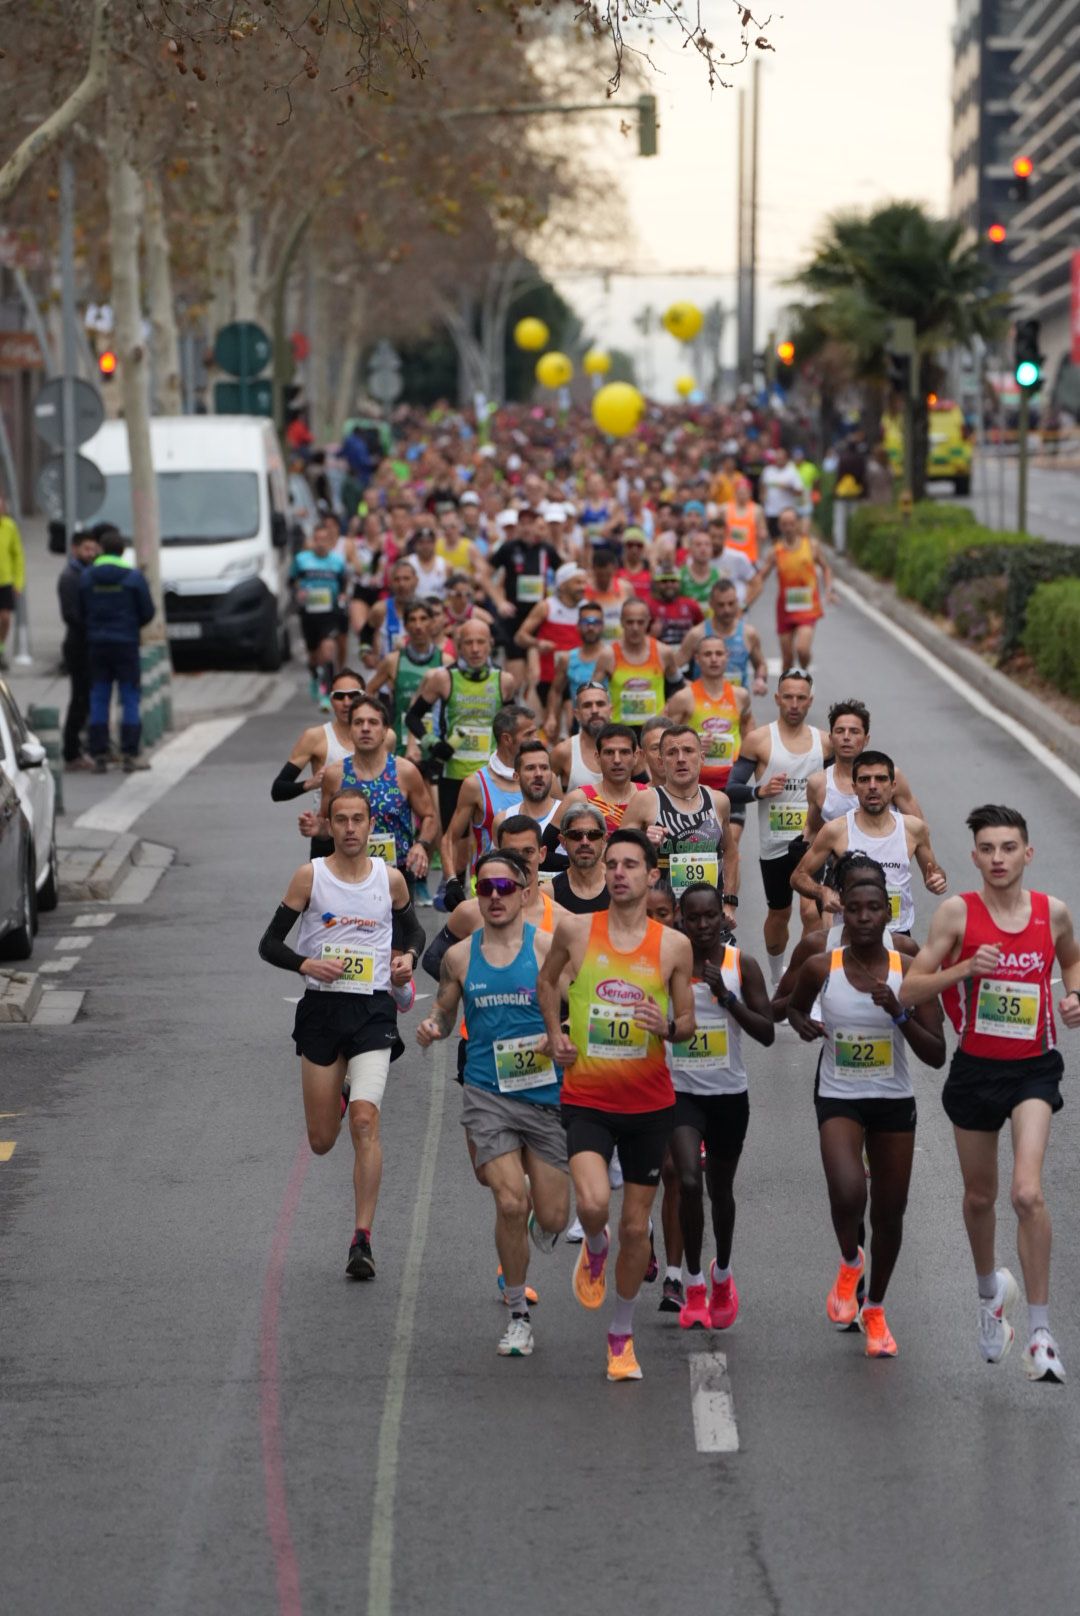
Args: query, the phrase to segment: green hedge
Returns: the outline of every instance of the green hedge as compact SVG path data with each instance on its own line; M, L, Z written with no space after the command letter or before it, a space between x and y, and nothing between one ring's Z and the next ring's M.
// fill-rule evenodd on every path
M1080 577L1071 577L1036 585L1027 601L1023 643L1040 675L1068 695L1080 698Z
M1008 553L1015 546L1030 546L1027 535L996 532L973 523L966 527L939 529L929 527L911 534L901 547L894 575L898 592L939 614L945 610L949 594L957 584L970 578L993 576L1007 571Z
M1080 577L1080 546L1043 541L1030 543L1018 550L1009 558L1007 566L1007 585L1000 656L1004 659L1016 652L1025 641L1025 629L1031 598L1040 585L1056 580Z
M855 563L880 577L891 578L895 576L899 562L901 547L909 544L913 536L933 533L945 536L955 533L969 533L976 527L971 512L963 507L923 502L914 506L909 517L905 518L896 506L860 506L851 513L848 529L848 549Z

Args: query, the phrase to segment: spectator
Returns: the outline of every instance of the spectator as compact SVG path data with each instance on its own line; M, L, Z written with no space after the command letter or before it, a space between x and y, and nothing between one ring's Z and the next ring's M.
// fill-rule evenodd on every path
M70 682L70 698L63 731L63 755L65 767L70 770L89 769L93 764L83 751L81 735L89 714L90 675L86 633L81 606L81 581L99 553L99 546L93 530L75 534L68 562L60 574L57 585L61 615L65 630L62 651Z
M763 469L760 480L761 500L769 536L775 540L779 535L779 517L782 510L791 505L802 511L806 503L806 491L801 477L795 466L791 464L787 450L782 447L776 450L774 462Z
M866 466L866 476L865 491L869 503L877 505L887 505L892 502L894 489L894 478L887 451L881 443L874 450Z
M0 495L0 670L7 670L6 645L17 596L22 593L25 583L25 559L18 526L8 513L6 500Z
M140 633L156 613L145 577L124 556L125 542L116 527L102 523L92 531L102 551L80 579L80 600L86 632L90 672L90 708L89 741L96 773L106 772L109 740L109 714L113 683L117 684L121 703L121 749L125 773L147 765L139 758L141 734L140 693Z

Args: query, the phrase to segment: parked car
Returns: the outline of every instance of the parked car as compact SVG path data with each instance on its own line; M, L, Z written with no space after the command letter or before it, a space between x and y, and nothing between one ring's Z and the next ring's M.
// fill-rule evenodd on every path
M22 960L31 957L37 924L37 911L32 834L14 783L0 766L0 958Z
M0 767L14 788L24 817L30 830L33 876L36 908L48 912L58 904L58 863L55 826L56 796L55 782L46 760L46 749L27 726L9 685L0 678Z

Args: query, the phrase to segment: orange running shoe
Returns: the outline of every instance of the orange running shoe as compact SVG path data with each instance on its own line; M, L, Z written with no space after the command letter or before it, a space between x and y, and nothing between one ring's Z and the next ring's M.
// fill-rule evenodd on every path
M605 1236L609 1245L601 1257L592 1257L589 1252L587 1242L583 1242L572 1276L572 1288L574 1296L583 1307L594 1311L602 1306L606 1292L606 1268L610 1245L609 1231L605 1228Z
M897 1344L886 1322L883 1307L866 1304L859 1313L858 1320L859 1328L865 1333L865 1354L869 1357L895 1357L898 1352Z
M614 1337L609 1335L607 1350L607 1379L612 1382L643 1379L642 1371L635 1355L632 1336Z
M846 1329L856 1322L859 1310L856 1294L858 1283L864 1272L864 1250L858 1249L858 1265L853 1267L841 1262L834 1285L827 1298L826 1309L829 1319L842 1329Z

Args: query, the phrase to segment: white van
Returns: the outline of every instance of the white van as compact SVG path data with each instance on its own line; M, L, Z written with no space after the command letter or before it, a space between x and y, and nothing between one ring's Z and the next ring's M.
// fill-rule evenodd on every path
M157 477L161 535L161 569L168 640L174 644L191 643L212 656L225 652L255 660L262 669L275 671L289 652L286 618L290 602L287 577L289 562L286 470L276 433L270 421L257 416L201 416L155 417L151 422L152 453ZM130 539L132 527L127 431L123 421L109 421L80 449L106 476L106 500L92 522L111 521Z

